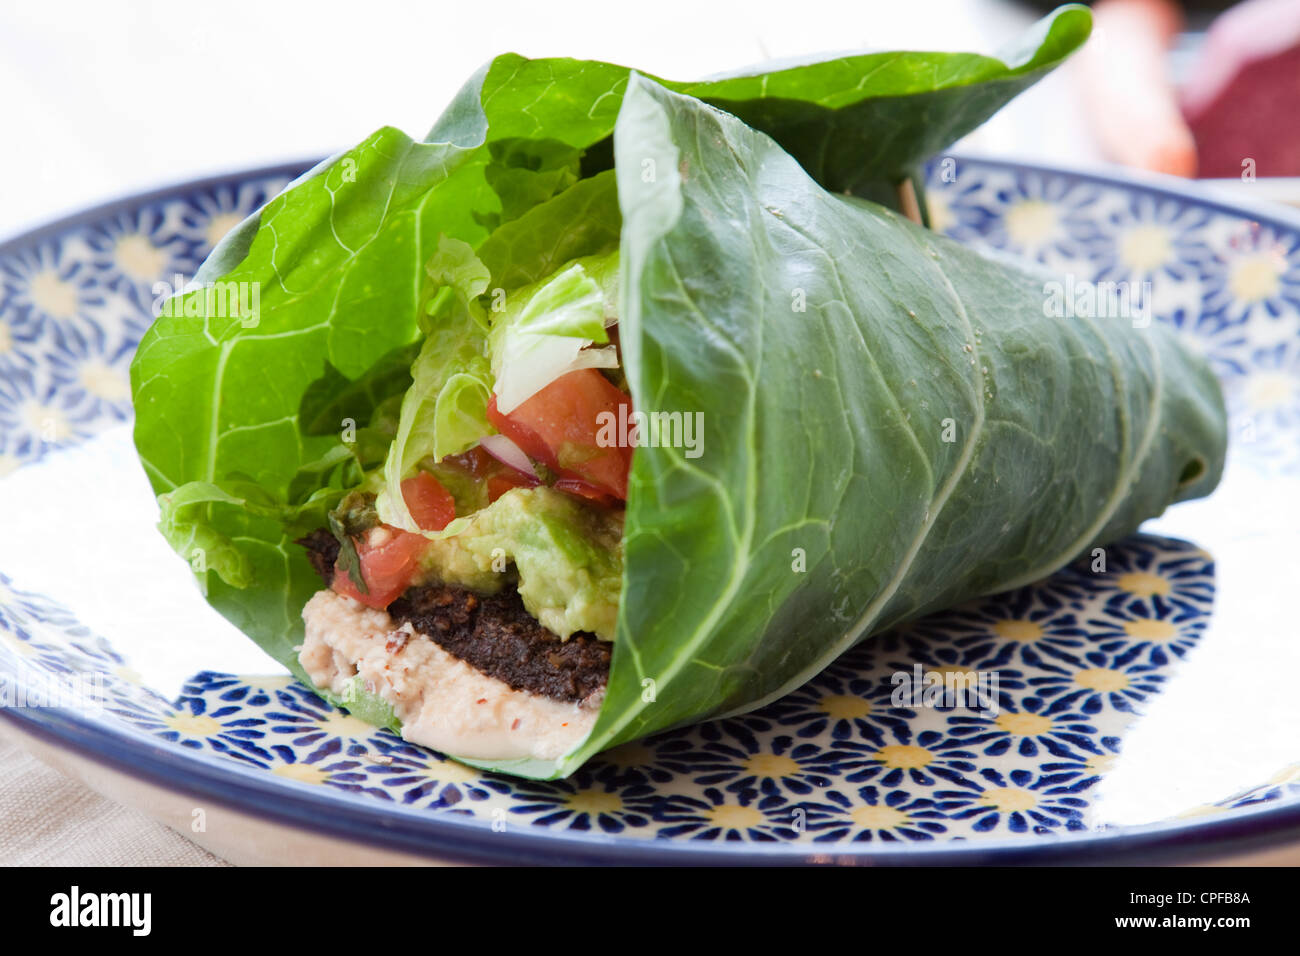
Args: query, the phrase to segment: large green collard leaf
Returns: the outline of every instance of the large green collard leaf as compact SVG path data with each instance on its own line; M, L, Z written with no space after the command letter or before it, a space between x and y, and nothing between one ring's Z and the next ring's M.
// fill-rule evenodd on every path
M897 183L913 175L920 164L973 130L1071 54L1091 32L1091 15L1086 7L1068 5L1041 20L997 57L953 53L893 52L848 56L820 64L815 77L802 67L699 84L662 84L669 88L701 98L773 137L825 188L870 199L898 209Z
M593 735L563 770L608 746L682 723L753 708L800 685L863 637L922 612L1047 576L1092 545L1120 538L1176 500L1208 493L1218 481L1226 445L1223 401L1211 373L1162 327L1133 328L1132 321L1045 317L1043 279L982 258L879 207L824 192L775 142L725 114L638 77L627 92L615 137L623 215L621 337L637 409L702 414L705 454L692 460L677 448L640 447L633 462L626 528L626 575L608 695Z

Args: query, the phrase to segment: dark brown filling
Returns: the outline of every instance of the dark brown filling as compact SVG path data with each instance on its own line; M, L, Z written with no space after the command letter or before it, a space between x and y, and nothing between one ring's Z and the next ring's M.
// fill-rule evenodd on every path
M478 595L459 587L434 584L412 587L389 606L388 613L396 620L410 623L420 633L429 636L445 650L484 673L504 681L513 688L568 701L582 700L606 683L610 660L609 644L588 633L577 633L562 641L530 615L513 585L494 595Z
M418 633L425 635L449 653L515 689L566 701L580 701L605 685L609 672L611 645L584 631L563 640L540 624L526 610L516 588L511 583L494 595L480 595L460 587L436 583L411 587L386 609L394 621L409 622ZM340 544L328 530L320 528L296 542L306 548L313 567L329 587L332 581Z
M328 529L320 528L295 541L307 550L309 560L314 570L324 581L328 588L332 585L335 565L340 549L340 543Z

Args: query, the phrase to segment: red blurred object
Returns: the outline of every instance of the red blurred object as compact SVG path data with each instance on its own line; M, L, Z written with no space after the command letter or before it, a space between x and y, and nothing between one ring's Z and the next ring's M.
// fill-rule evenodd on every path
M489 503L494 502L507 492L516 488L526 488L535 487L541 483L538 479L526 476L514 469L506 467L503 471L488 478L487 488Z
M1300 3L1295 0L1247 0L1224 13L1212 25L1182 91L1181 105L1197 145L1200 176L1210 177L1300 176Z
M422 535L386 525L381 525L354 539L366 592L362 593L353 581L349 573L336 567L331 586L334 591L354 599L367 606L378 609L384 609L407 588L418 567L418 560L428 543ZM455 518L455 502L449 492L430 474L422 471L401 483L402 494L411 516L420 528L431 531L440 531Z
M586 499L606 507L612 507L619 504L619 499L582 480L570 478L561 478L554 483L555 488Z

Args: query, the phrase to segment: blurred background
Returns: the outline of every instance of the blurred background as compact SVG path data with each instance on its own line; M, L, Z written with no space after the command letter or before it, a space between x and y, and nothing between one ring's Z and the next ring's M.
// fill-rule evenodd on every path
M403 2L396 0L294 3L79 2L45 0L0 8L0 115L8 148L0 152L0 238L122 194L243 167L320 157L357 142L380 125L393 125L422 136L466 77L496 53L597 58L621 62L670 78L695 78L777 58L831 51L901 48L995 52L1054 5L992 0L743 0L659 0L640 2ZM1024 95L961 146L964 150L1074 166L1115 163L1216 180L1209 188L1249 190L1248 199L1300 200L1300 0L1248 0L1241 4L1163 0L1104 0L1094 6L1099 28L1085 53Z

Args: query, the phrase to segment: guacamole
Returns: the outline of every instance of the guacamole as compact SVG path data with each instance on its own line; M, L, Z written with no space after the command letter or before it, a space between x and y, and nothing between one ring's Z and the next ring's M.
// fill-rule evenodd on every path
M590 632L605 640L613 640L623 571L623 511L591 506L563 492L544 486L512 489L472 516L467 527L455 535L432 539L420 565L426 577L486 594L495 592L508 582L515 582L526 609L544 626L563 639L579 631Z

